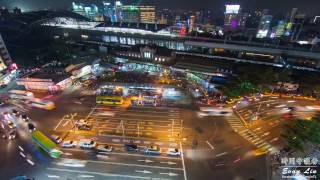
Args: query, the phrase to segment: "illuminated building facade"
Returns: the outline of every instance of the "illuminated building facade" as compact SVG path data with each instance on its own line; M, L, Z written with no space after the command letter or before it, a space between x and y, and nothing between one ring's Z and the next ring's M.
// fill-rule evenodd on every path
M0 36L0 72L6 69L7 67L6 63L7 64L11 64L12 62L12 60L8 52L4 42L1 35Z
M272 20L272 15L263 15L261 18L258 28L256 36L258 38L263 38L268 37L270 29L270 27Z
M154 23L156 22L155 11L155 6L135 6L129 5L131 6L122 6L121 10L122 18L121 22L136 23Z
M94 19L99 15L98 8L97 6L92 4L93 5L85 5L81 3L77 3L73 2L72 5L72 11L79 14L84 16L90 19Z
M230 31L235 30L237 29L239 25L239 21L240 15L239 16L240 10L240 5L226 5L225 15L224 22L224 30L226 31Z
M140 14L140 23L155 23L156 19L155 14L155 6L139 6Z
M123 22L134 23L138 23L140 20L140 12L138 7L136 6L122 6L122 20Z

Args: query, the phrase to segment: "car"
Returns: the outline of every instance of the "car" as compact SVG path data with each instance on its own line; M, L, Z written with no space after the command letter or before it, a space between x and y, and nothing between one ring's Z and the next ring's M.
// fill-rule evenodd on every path
M85 120L83 119L79 119L81 120L77 120L75 123L75 124L78 128L78 126L88 125L88 122Z
M51 135L51 139L57 143L58 144L60 144L62 142L62 138L60 136L56 135Z
M181 154L181 153L178 148L169 148L167 151L167 155L172 156L180 156Z
M135 144L125 144L124 146L127 151L138 151L138 146Z
M19 114L19 112L17 110L13 109L12 112L13 115L18 116Z
M4 118L8 118L12 115L8 112L3 112L2 114Z
M79 143L79 147L82 148L86 148L90 149L95 148L96 144L96 142L90 139L81 139Z
M80 125L82 126L78 126L77 129L80 130L88 130L86 131L91 130L91 127L93 126L89 125Z
M63 142L62 145L63 148L72 148L77 146L77 142L72 140L67 140Z
M110 145L99 145L95 148L100 152L111 152L113 149L114 148Z
M7 124L10 129L14 129L16 126L12 121L8 120L7 123Z
M31 123L28 123L28 126L29 132L32 132L36 130L35 126Z
M145 154L154 155L160 155L161 153L161 151L159 147L160 146L156 146L155 145L145 148L144 152Z
M8 86L6 84L2 84L1 83L0 88L6 88Z
M22 120L25 120L23 121L27 122L31 119L26 115L24 114L20 116Z

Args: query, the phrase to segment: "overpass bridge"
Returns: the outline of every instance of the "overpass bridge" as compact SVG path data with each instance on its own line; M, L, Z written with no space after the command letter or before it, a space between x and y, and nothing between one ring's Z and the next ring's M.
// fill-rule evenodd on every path
M310 47L300 46L296 47L291 44L285 46L278 43L261 42L238 41L223 39L217 39L180 36L171 33L165 29L161 29L157 26L145 25L123 24L99 24L95 23L82 25L78 23L74 24L68 24L59 21L44 22L42 25L48 27L50 32L53 37L63 38L68 40L72 40L76 42L83 42L90 43L101 46L124 46L128 47L140 44L144 45L153 44L170 49L170 50L179 54L188 53L188 55L203 56L223 59L249 63L269 65L281 67L292 67L298 69L316 71L320 70L320 49L317 47Z

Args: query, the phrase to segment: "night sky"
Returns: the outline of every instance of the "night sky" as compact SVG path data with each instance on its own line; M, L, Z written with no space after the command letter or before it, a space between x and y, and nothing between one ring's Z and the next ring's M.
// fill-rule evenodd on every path
M253 9L261 9L265 8L269 9L273 13L284 13L291 10L291 8L296 7L300 9L304 12L314 14L320 14L320 4L319 0L237 0L239 1L232 0L226 1L228 0L121 0L125 4L133 4L135 3L156 5L156 6L161 8L165 8L178 9L176 8L195 10L199 9L204 8L212 10L216 13L222 13L224 8L224 3L229 2L240 3L244 11L249 11ZM101 0L0 0L0 5L4 5L12 8L15 6L21 7L22 9L27 11L46 8L61 8L63 9L70 8L72 1L81 2L89 2L95 3L103 1Z

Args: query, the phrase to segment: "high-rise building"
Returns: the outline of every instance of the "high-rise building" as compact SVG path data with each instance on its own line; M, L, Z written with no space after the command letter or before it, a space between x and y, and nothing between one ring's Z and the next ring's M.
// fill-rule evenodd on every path
M259 38L264 38L268 36L269 32L272 19L272 15L262 15L257 31L256 37Z
M122 14L122 20L120 21L131 23L138 23L140 20L140 12L138 7L136 6L122 6L121 12Z
M0 35L0 71L2 71L6 69L8 67L6 66L12 63L12 60L10 56L3 40L1 34Z
M97 16L99 15L98 11L98 7L97 6L93 4L89 5L85 5L81 3L77 3L73 2L72 5L72 11L79 14L84 16L86 17L94 20L96 17Z
M195 24L196 17L192 15L189 17L187 24L188 22L188 33L191 33L193 31Z
M225 13L224 24L224 30L227 31L234 30L238 28L239 22L240 5L226 5Z
M156 22L155 13L155 6L135 6L129 5L131 6L122 6L121 11L122 18L121 19L122 22L137 23L154 23Z
M139 6L140 14L140 22L143 23L155 23L156 19L155 14L155 6Z
M279 37L283 36L285 32L286 22L284 20L280 20L282 21L279 21L276 29L275 36L275 37Z

